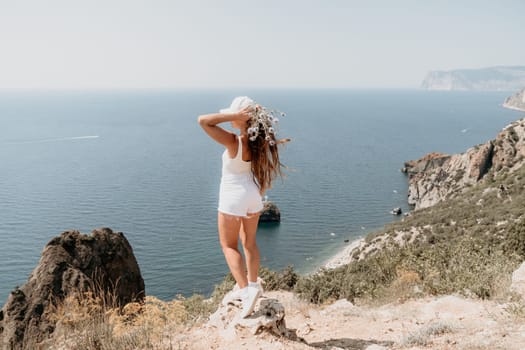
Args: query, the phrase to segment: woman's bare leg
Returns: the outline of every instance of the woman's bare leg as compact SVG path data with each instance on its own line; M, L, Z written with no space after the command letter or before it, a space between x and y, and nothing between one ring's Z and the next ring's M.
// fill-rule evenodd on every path
M219 239L226 261L233 276L240 288L246 287L248 283L246 275L246 267L242 256L238 249L238 240L242 219L238 217L218 212L218 223Z
M245 218L241 218L242 222L240 233L241 240L243 247L244 253L246 258L246 262L248 273L248 282L256 282L257 280L260 263L260 256L258 247L256 241L256 232L260 213L255 214L251 214Z

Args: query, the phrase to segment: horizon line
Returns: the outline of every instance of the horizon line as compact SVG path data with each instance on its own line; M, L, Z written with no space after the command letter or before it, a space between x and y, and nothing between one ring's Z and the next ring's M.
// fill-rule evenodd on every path
M425 90L424 88L418 87L401 87L375 86L373 87L345 86L265 86L182 86L174 87L172 87L0 87L0 91L131 91L148 90L152 91L157 90L162 90L166 91L173 90L237 90L241 89L250 90L318 90L376 90L382 89L395 90Z
M249 91L286 90L323 90L327 91L358 90L388 90L405 91L409 90L414 91L445 92L515 92L515 89L491 90L458 90L452 89L448 90L428 89L421 87L336 87L322 87L306 86L296 87L292 86L286 87L258 87L226 86L224 87L59 87L51 88L37 87L39 88L24 87L12 88L0 87L0 93L19 92L50 92L69 92L73 93L78 92L143 92L152 91L150 92L188 91L226 91L245 90Z

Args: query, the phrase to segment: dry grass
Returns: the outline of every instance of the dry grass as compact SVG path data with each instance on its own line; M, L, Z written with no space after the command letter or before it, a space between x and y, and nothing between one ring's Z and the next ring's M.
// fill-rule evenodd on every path
M525 301L520 298L515 301L511 302L506 305L505 310L509 315L513 319L518 322L525 322Z
M49 311L57 325L53 338L47 348L52 349L118 350L139 349L176 349L175 338L182 330L207 320L208 316L217 309L219 303L227 292L233 288L234 282L232 275L228 275L221 284L217 285L210 299L198 294L189 297L178 295L174 300L166 302L153 297L146 297L144 303L129 303L121 308L113 292L107 292L98 284L91 286L95 293L81 291L68 296ZM269 291L279 289L290 290L296 282L298 276L290 266L279 273L263 268L259 271L261 276L266 282L265 289Z
M154 297L146 297L145 303L129 303L122 308L112 307L102 298L88 292L67 296L64 301L51 311L57 323L52 342L48 349L124 350L133 349L174 349L174 336L197 319L195 315L195 305L202 309L203 301L191 298L185 299L176 299L167 303Z
M373 300L368 300L367 304L374 305L381 305L394 302L404 302L413 298L421 297L423 294L422 280L418 272L412 270L408 270L401 267L396 268L396 274L397 278L387 287L384 288L381 293L376 296Z
M411 333L407 336L401 342L403 346L429 346L432 342L432 337L442 335L448 333L453 332L453 327L446 323L440 322L436 322L421 328L415 332Z

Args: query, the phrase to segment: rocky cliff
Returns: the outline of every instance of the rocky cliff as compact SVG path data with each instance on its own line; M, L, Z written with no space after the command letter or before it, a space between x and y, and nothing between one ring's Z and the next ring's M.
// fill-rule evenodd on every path
M5 305L0 312L0 349L35 349L54 332L56 321L52 313L65 297L90 291L94 295L101 294L110 295L110 301L118 307L133 301L143 301L145 288L139 267L128 242L122 233L115 233L108 228L94 230L89 236L76 231L68 231L52 239L45 247L38 265L31 274L26 284L12 291Z
M451 155L431 153L418 160L405 162L405 169L409 177L408 202L417 209L431 206L447 198L454 197L468 187L482 180L489 174L494 174L504 171L512 171L518 168L524 163L525 155L525 119L520 119L504 128L495 139L469 149L465 153Z
M427 74L421 85L422 89L435 90L518 90L525 86L525 66L498 66L479 69L462 69L447 71L432 71Z
M525 88L519 92L514 95L507 98L504 103L503 106L507 108L523 111L525 111Z

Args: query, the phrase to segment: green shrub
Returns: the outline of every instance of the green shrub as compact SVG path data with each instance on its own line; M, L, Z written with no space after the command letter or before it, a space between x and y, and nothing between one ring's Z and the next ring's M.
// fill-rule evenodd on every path
M323 270L313 275L302 277L298 282L294 291L302 298L317 304L344 298L353 301L357 298L364 297L368 297L372 298L380 294L381 290L390 284L396 278L396 268L400 263L403 257L403 249L385 249L361 261L356 261L344 266L331 270Z
M519 222L515 223L509 227L506 234L504 239L501 244L502 250L507 254L511 254L513 253L518 254L521 260L525 260L525 218L522 218Z
M442 242L431 247L421 248L416 251L413 247L408 248L408 253L402 264L403 268L415 271L421 276L424 291L431 294L447 294L456 292L470 296L474 295L480 298L489 298L497 294L501 287L501 282L504 277L509 275L516 267L519 260L516 254L512 255L507 254L501 249L493 247L481 238L475 238L468 236L459 239L452 243Z
M281 271L277 272L271 270L267 268L260 268L259 273L260 277L264 280L264 289L269 291L274 290L284 290L288 291L292 290L295 286L299 279L299 275L295 272L292 266L289 266Z

